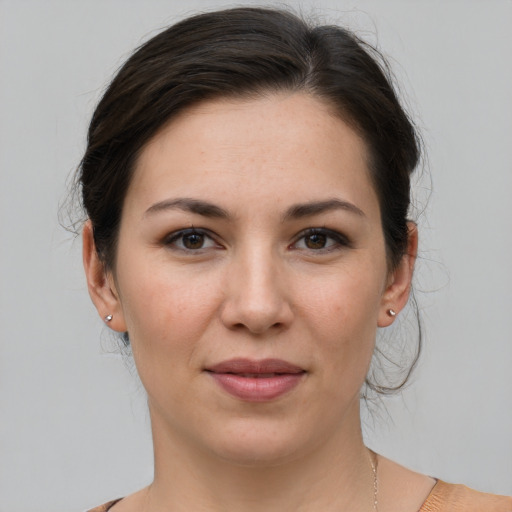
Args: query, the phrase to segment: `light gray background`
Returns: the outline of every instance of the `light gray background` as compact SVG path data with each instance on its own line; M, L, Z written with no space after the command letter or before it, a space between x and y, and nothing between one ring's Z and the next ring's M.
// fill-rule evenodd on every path
M135 490L150 481L152 470L149 424L142 391L119 357L104 353L109 349L108 337L89 300L82 275L79 242L73 244L57 223L58 202L65 196L65 179L81 158L88 119L104 85L131 50L166 25L195 10L230 5L216 1L148 1L106 0L68 1L0 0L0 507L0 512L74 512ZM421 256L418 288L427 337L422 361L411 386L403 395L385 401L389 415L380 411L365 431L369 444L382 453L425 473L492 492L512 494L512 339L510 323L512 312L512 64L512 1L478 1L358 1L325 0L313 2L320 17L347 24L390 54L409 105L425 136L434 191L425 216L421 220ZM306 13L311 12L312 0L299 3Z

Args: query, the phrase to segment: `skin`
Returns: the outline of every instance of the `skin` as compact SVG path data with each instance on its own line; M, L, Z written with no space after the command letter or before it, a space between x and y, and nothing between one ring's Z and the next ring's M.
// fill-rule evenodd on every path
M215 100L191 108L160 131L142 152L124 203L115 268L106 270L96 254L89 222L84 227L84 261L90 294L102 318L112 313L111 329L129 332L136 366L148 395L155 450L155 480L150 486L118 503L112 510L161 510L328 511L373 509L373 475L361 434L358 397L371 360L377 328L390 325L394 319L386 312L391 308L398 313L407 302L417 246L416 228L411 224L408 251L396 269L388 268L378 200L369 178L365 143L346 123L331 114L327 106L307 94L279 94L248 100ZM234 357L254 359L279 358L304 368L305 374L296 388L264 404L247 402L227 394L204 368ZM381 458L379 465L379 511L417 510L434 482ZM211 207L198 211L182 199L206 202L224 211L220 218ZM298 217L296 206L322 202L323 207ZM404 492L404 482L413 490ZM317 228L313 236L305 230Z

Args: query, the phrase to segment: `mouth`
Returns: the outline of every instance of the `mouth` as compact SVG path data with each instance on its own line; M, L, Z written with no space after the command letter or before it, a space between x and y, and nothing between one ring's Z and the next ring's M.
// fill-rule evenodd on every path
M286 375L286 373L241 373L225 372L229 374L237 375L244 378L272 378L281 375Z
M234 397L249 402L265 402L274 400L289 392L299 384L307 373L305 369L286 361L277 359L253 360L239 358L221 362L205 369L222 390Z

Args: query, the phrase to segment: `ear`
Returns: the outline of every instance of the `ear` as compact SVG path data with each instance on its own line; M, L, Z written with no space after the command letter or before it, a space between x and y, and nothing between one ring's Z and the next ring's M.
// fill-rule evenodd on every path
M104 322L107 315L112 315L112 320L108 322L108 326L114 330L121 332L126 331L126 326L118 293L116 289L112 273L106 269L104 264L100 259L94 241L92 224L89 219L84 225L82 234L83 246L83 262L90 296L100 316Z
M378 318L378 327L386 327L392 324L394 320L394 316L390 315L388 311L392 310L397 314L404 308L408 300L411 288L411 284L418 247L418 232L416 224L410 220L407 224L408 230L408 239L407 250L398 265L389 276L385 291L382 296L381 306Z

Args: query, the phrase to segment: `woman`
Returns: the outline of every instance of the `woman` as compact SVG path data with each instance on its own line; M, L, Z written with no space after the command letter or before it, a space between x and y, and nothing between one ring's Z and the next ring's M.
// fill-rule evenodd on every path
M291 14L274 10L243 8L196 16L169 28L146 43L127 61L107 90L93 117L79 179L88 219L83 228L84 262L91 297L102 319L129 344L148 397L155 453L155 479L147 488L96 509L117 511L198 510L382 511L512 510L511 499L481 494L412 472L366 449L361 436L359 402L374 350L377 328L390 326L408 301L419 236L415 224L408 221L410 176L420 158L416 133L372 51L350 33L338 27L310 27ZM378 383L367 381L367 385L381 391Z

